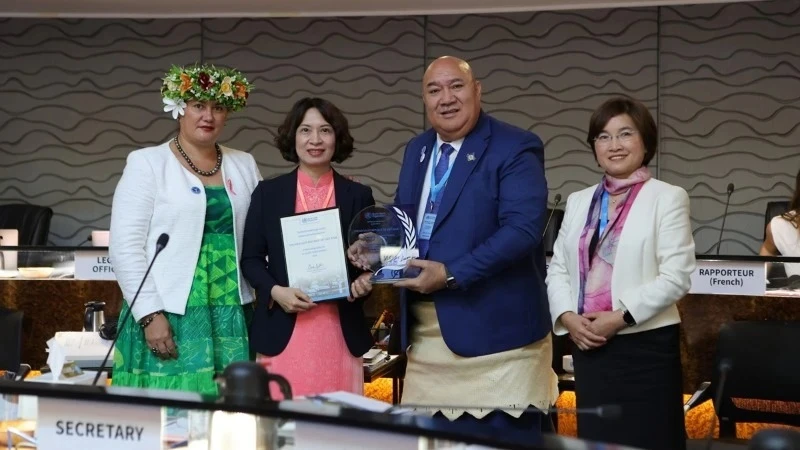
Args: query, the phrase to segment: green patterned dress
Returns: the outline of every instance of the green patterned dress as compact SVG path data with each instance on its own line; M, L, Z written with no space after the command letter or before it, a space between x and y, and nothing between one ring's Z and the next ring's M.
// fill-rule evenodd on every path
M208 394L217 394L217 387L213 378L232 362L249 359L246 316L240 301L237 266L233 229L233 217L231 205L223 186L207 186L205 190L207 201L204 231L199 257L190 292L185 315L165 313L171 326L178 353L178 359L161 360L151 352L140 326L132 320L122 329L116 346L112 378L112 385L190 391ZM129 306L124 302L121 318Z

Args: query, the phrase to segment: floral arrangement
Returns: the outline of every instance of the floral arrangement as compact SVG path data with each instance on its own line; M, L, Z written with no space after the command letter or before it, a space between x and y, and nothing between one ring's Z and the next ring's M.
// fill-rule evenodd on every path
M252 87L242 73L235 69L223 68L218 68L212 65L197 65L183 67L172 66L163 79L161 91L163 98L165 112L171 112L174 119L184 114L186 102L194 100L199 101L213 101L233 112L240 110L245 106Z

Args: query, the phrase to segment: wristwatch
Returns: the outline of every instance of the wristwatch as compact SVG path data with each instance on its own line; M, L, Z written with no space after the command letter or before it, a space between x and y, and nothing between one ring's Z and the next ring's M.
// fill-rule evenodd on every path
M637 324L635 320L631 314L628 310L624 309L623 312L623 320L629 327L634 326Z
M446 279L446 285L447 289L454 290L458 288L458 286L455 278L453 275L445 265Z

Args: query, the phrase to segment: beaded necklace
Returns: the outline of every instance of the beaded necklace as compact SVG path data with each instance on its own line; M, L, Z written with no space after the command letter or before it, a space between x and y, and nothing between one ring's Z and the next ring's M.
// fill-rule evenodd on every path
M182 148L178 138L178 136L174 137L174 142L178 151L182 156L193 171L201 176L210 177L214 175L218 172L221 167L222 159L222 153L220 148L218 144L214 144L216 149L217 157L216 165L209 171L204 171L199 169L191 160Z

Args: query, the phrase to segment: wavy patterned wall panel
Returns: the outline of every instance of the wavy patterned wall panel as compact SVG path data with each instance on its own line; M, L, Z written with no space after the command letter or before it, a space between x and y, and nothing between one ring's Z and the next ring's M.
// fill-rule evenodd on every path
M717 241L722 220L727 185L731 182L737 187L731 198L721 253L737 254L758 252L763 236L766 201L788 199L794 188L794 178L800 166L800 51L800 1L781 1L721 5L663 8L661 19L660 85L662 100L661 172L663 180L686 187L691 197L693 222L698 253L710 251Z
M198 22L182 21L27 20L0 20L0 77L3 81L0 91L0 197L0 203L27 202L52 207L54 211L50 239L53 244L79 244L87 238L91 229L108 229L111 200L127 154L134 149L161 141L174 132L174 123L160 114L159 78L170 64L199 59L200 52L200 28Z
M341 171L372 187L377 202L387 202L393 198L405 143L423 129L423 110L420 98L423 63L423 19L410 18L299 19L251 20L204 20L204 54L206 61L236 66L244 71L257 88L251 95L248 108L228 122L224 138L235 148L251 150L259 163L264 178L288 171L293 165L283 160L272 142L275 132L294 102L305 96L321 96L331 101L346 113L357 148L352 157L341 165Z
M612 94L626 93L640 99L656 114L657 96L657 12L655 8L629 9L485 16L435 16L430 18L428 31L429 57L434 58L444 55L460 56L471 61L475 74L482 80L484 109L497 117L538 134L545 143L546 173L551 199L559 192L565 201L568 194L599 182L600 171L585 140L589 119L594 109Z
M484 87L484 109L505 120L538 133L546 143L547 174L551 195L566 195L598 181L599 171L584 140L588 119L593 109L611 94L626 93L642 99L660 119L662 139L660 156L652 166L665 179L690 191L698 252L707 251L717 239L727 182L736 183L722 253L753 253L761 243L765 201L788 197L799 162L798 143L800 75L800 0L783 1L688 7L550 12L500 15L371 18L177 21L167 20L54 20L0 19L0 178L0 203L25 201L54 207L51 241L55 244L80 244L92 228L107 228L113 191L129 151L163 141L175 133L175 123L160 110L159 79L169 65L203 60L240 67L257 84L248 109L231 117L222 140L231 146L253 152L267 178L290 169L272 145L273 133L294 101L306 95L321 95L337 103L348 115L358 150L340 169L373 187L378 202L392 198L405 142L426 126L419 93L425 62L448 53L469 59Z

